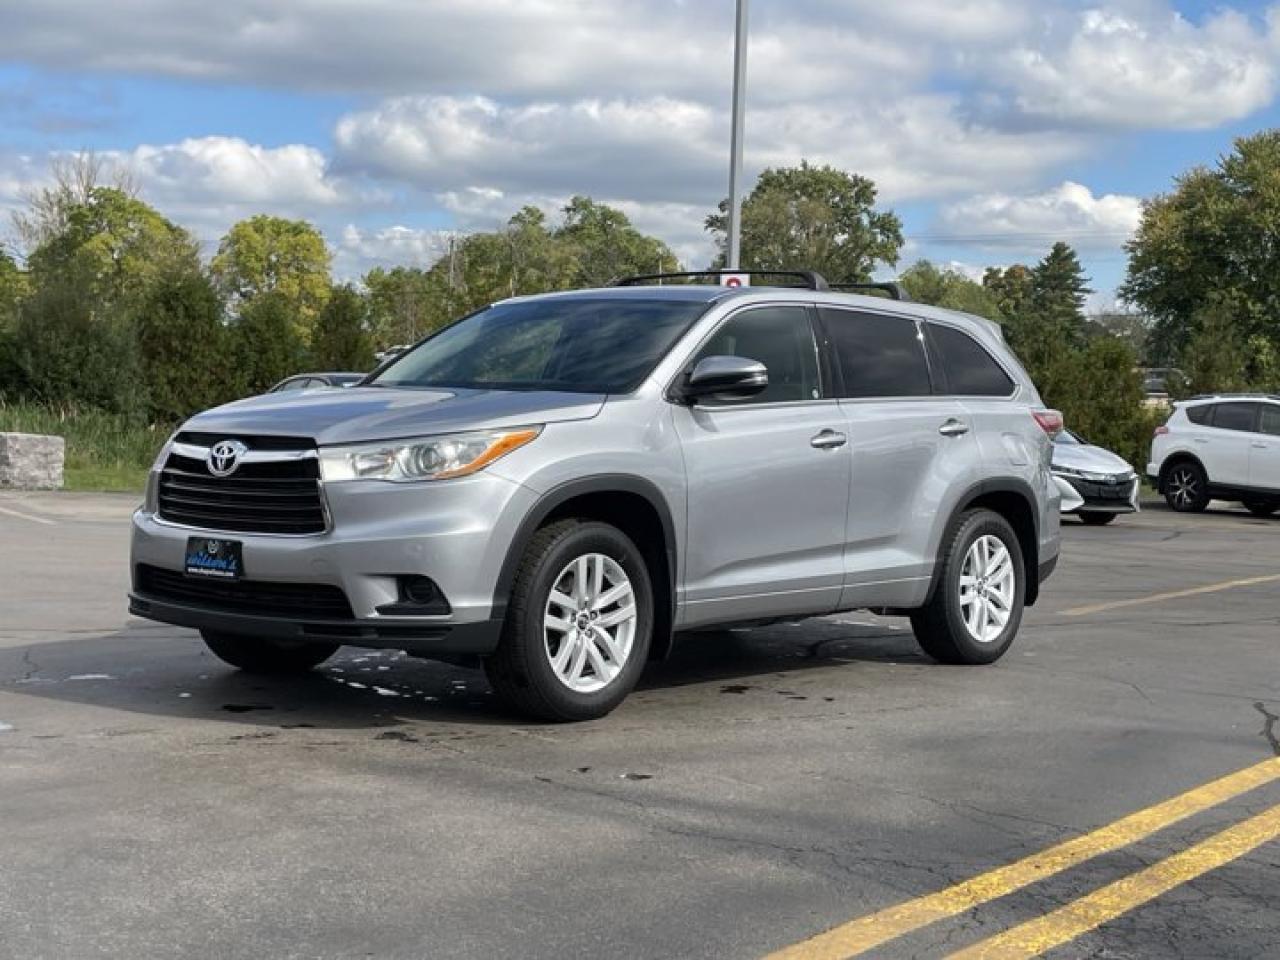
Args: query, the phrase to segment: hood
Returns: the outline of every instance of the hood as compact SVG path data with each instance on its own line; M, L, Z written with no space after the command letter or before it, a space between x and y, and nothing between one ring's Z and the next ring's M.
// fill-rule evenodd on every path
M1132 466L1116 454L1098 446L1083 444L1066 444L1054 443L1053 448L1052 466L1105 474L1133 473Z
M602 407L606 395L541 391L506 391L441 388L424 389L355 387L339 389L284 392L254 397L217 407L187 420L183 430L219 433L313 437L319 446L403 438L486 428L498 428L593 418Z

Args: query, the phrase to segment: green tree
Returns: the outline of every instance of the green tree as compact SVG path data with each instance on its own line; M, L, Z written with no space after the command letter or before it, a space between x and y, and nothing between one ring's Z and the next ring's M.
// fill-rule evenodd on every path
M903 240L900 220L893 212L875 210L877 189L870 179L828 166L814 167L803 161L799 167L764 170L743 203L741 222L741 266L761 270L816 270L832 282L866 282L878 264L896 265ZM723 266L727 245L728 201L722 201L718 211L704 221L721 251L716 263Z
M1064 353L1054 364L1050 381L1044 392L1045 401L1063 412L1068 427L1095 443L1112 450L1137 467L1144 465L1148 451L1155 414L1143 407L1144 391L1134 352L1128 344L1114 337L1100 336L1092 339L1082 348Z
M223 321L223 305L213 284L204 272L185 270L171 272L159 278L139 308L135 322L141 372L148 388L150 416L162 422L177 422L202 409L233 399L238 393L231 334Z
M1026 314L1030 308L1033 292L1033 284L1032 271L1023 264L1015 264L1006 268L990 267L984 273L982 284L995 299L996 305L1004 317L1016 317Z
M91 267L87 262L72 262L64 272L43 276L38 286L22 301L9 343L8 360L15 382L9 393L59 407L94 407L122 414L141 414L147 401L132 326L120 312L106 311L95 292Z
M137 304L146 294L149 286L164 271L197 268L198 246L188 232L169 221L149 205L113 187L92 187L83 202L71 204L61 211L61 231L47 236L29 255L28 263L33 283L38 287L56 276L71 277L87 284L100 309Z
M1091 290L1077 255L1069 245L1063 242L1056 242L1048 253L1031 271L1031 303L1041 323L1053 325L1062 336L1074 346L1082 346L1084 339L1084 305Z
M389 270L379 267L373 268L361 280L367 290L372 334L377 346L383 348L398 344L410 344L432 330L439 318L435 303L439 296L439 284L432 279L428 271L420 268L397 266Z
M21 269L13 256L0 245L0 335L10 328L17 316L19 305L27 293L29 285L27 273Z
M986 287L953 269L939 267L927 260L918 261L901 274L900 280L910 296L917 302L973 314L998 322L1003 320L996 298Z
M237 366L245 391L256 394L267 390L277 382L298 371L305 354L305 347L296 330L294 303L282 292L268 291L257 295L245 302L233 328Z
M1230 321L1245 340L1259 334L1280 345L1280 244L1276 241L1280 214L1280 129L1236 139L1232 152L1220 158L1214 168L1196 167L1176 179L1173 191L1145 202L1140 226L1126 247L1131 258L1120 295L1154 317L1153 350L1158 360L1175 359L1200 330L1200 311L1211 302L1233 305Z
M278 294L291 310L295 331L305 343L309 340L313 324L329 295L331 255L320 232L308 222L265 215L258 215L234 225L222 240L211 264L212 275L235 313L257 297L269 293Z
M677 258L663 242L636 229L623 211L583 196L574 196L564 208L562 223L547 237L555 243L550 245L537 235L542 221L532 219L529 207L516 216L524 222L512 222L516 235L523 239L521 261L522 292L569 287L596 287L605 285L619 276L651 273L679 269Z
M312 339L311 356L313 364L319 368L333 370L366 371L374 366L373 346L369 331L369 311L366 299L349 284L335 287L331 293L316 323Z

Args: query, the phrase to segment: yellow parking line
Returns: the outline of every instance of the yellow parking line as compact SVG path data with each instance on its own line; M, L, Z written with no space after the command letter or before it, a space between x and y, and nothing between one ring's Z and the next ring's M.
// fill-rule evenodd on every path
M1141 597L1082 606L1061 611L1062 616L1082 616L1117 609L1160 602L1163 601L1280 581L1280 574L1276 574L1228 581Z
M942 890L859 918L771 954L766 960L835 960L855 956L895 938L1009 894L1100 855L1125 847L1173 824L1280 778L1280 758L1272 758L1131 814L1108 825Z
M1267 842L1280 838L1280 804L1132 875L1120 879L1043 916L1015 927L949 956L948 960L1025 960L1036 957L1140 906L1173 889L1246 854Z

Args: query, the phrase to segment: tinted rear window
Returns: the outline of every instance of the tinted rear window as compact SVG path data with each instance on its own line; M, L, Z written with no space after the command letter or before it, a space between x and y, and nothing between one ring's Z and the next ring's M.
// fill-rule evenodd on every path
M374 378L373 383L388 386L434 387L615 393L634 391L676 341L709 306L700 301L560 298L494 305L447 328L402 356Z
M964 332L950 327L929 323L927 327L933 344L935 356L940 364L946 384L945 389L949 394L963 396L985 396L1008 397L1014 392L1014 382L999 364L980 343Z
M1215 406L1213 417L1213 426L1221 429L1253 432L1256 428L1258 403L1220 403Z
M1213 407L1211 404L1203 404L1203 405L1188 407L1186 413L1188 420L1193 423L1199 425L1205 425L1210 424Z
M914 321L910 319L826 308L821 312L843 380L843 396L853 398L928 396L933 392L923 344Z

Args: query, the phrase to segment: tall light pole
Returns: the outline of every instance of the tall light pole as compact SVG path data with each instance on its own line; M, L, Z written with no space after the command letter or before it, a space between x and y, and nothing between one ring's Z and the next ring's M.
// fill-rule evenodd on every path
M744 114L746 75L748 0L737 0L731 133L731 150L729 184L729 200L726 269L737 270L740 266L740 254L742 166Z

